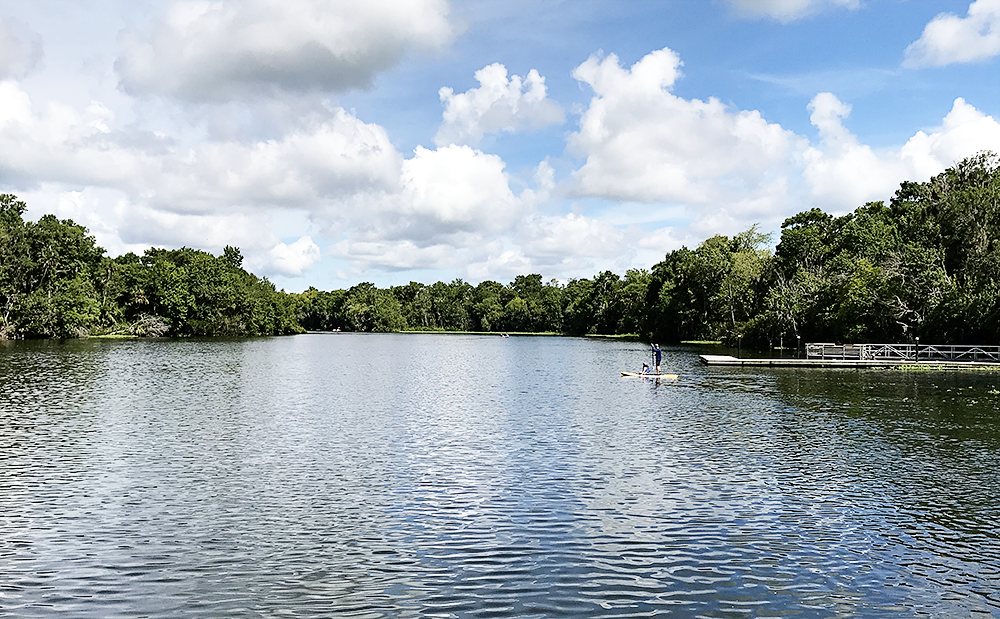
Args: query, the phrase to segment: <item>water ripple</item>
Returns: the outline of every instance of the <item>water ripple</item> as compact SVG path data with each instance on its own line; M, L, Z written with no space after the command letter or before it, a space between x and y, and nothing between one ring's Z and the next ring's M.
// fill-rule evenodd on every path
M637 344L558 338L342 334L227 341L4 343L0 350L0 614L21 617L177 617L528 617L967 616L1000 615L1000 431L991 376L841 372L717 370L699 366L691 350L667 349L663 363L682 376L676 381L621 379L619 371L641 364L647 351ZM483 368L473 377L454 369Z

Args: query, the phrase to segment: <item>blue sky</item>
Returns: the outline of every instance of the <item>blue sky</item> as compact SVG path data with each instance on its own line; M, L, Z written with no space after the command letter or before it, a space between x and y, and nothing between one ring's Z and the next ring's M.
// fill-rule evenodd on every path
M888 200L901 180L924 180L981 149L1000 150L1000 0L821 0L603 1L369 0L363 3L310 0L76 0L0 1L0 188L29 202L29 218L50 212L86 225L111 255L148 248L191 246L218 253L227 244L242 248L247 267L291 291L347 287L362 281L385 285L455 279L507 281L524 272L562 279L651 266L671 250L755 225L776 234L784 217L815 206L840 214L871 200Z

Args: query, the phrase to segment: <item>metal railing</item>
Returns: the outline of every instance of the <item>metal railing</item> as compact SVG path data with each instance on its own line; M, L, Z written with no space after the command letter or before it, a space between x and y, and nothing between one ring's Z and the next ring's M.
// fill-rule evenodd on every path
M806 358L811 359L834 360L862 360L862 349L863 345L851 344L853 345L840 345L829 343L806 343Z
M888 344L850 344L842 345L826 343L806 343L806 358L826 360L891 361L943 361L1000 363L1000 346L966 345Z

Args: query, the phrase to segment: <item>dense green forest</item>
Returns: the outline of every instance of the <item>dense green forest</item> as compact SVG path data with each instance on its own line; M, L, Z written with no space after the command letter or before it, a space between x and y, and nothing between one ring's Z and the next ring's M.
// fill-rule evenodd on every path
M406 328L487 331L549 331L570 334L632 334L665 342L704 339L774 345L783 341L876 342L907 342L920 335L925 342L988 343L1000 341L1000 160L991 152L965 160L926 182L904 182L889 203L872 202L838 218L814 208L785 220L774 253L768 250L773 238L754 227L733 237L713 236L694 249L676 249L649 270L629 270L623 278L608 271L587 279L543 283L541 275L519 276L507 287L490 280L475 286L459 280L427 286L415 282L383 290L366 283L344 291L323 292L313 289L296 296L301 323L308 329L392 331Z
M175 250L149 249L140 257L130 253L111 260L82 226L46 214L36 222L24 221L25 203L8 194L0 195L0 339L25 338L68 338L99 334L147 336L183 335L274 335L300 332L292 297L276 290L273 284L243 270L240 251L228 246L222 256L186 248Z
M459 280L426 285L415 282L382 290L366 282L349 289L288 294L243 269L241 252L228 246L220 257L196 250L147 250L143 256L106 257L83 226L47 215L35 223L23 221L24 204L11 195L0 196L0 338L72 337L90 334L173 335L276 335L311 330L377 331L442 330L584 334L633 334L648 340L671 341L713 339L772 345L780 341L907 342L920 335L925 342L988 343L1000 341L1000 160L994 153L983 153L963 161L926 182L904 182L889 202L871 202L840 218L813 208L786 219L772 253L773 238L754 227L733 237L713 236L694 249L678 248L650 269L629 270L623 278L607 270L591 278L545 282L540 274L520 275L507 285L488 280L476 285Z

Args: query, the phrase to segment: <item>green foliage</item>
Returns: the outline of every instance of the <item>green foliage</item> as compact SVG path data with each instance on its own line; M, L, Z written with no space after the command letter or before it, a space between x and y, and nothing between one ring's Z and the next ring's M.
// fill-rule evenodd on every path
M880 202L870 203L845 216L834 219L815 209L786 220L776 253L778 270L769 300L776 328L787 332L788 327L812 341L910 341L917 336L950 343L977 343L995 341L1000 335L996 284L1000 272L1000 167L994 153L984 153L964 161L925 183L904 182L888 206Z
M754 227L732 237L715 235L694 248L673 250L649 270L629 270L623 278L609 271L561 284L537 274L519 275L508 285L486 280L475 287L459 279L427 285L416 282L382 291L370 283L327 292L311 288L300 294L279 293L271 283L243 270L240 249L227 246L221 256L186 248L107 258L82 226L47 215L33 223L22 220L27 205L10 195L0 195L0 337L72 337L95 333L144 335L274 335L310 330L392 331L407 329L544 332L589 335L634 334L657 341L719 340L775 344L779 340L903 342L919 336L926 342L979 343L1000 341L1000 161L994 153L981 153L924 182L904 182L889 203L872 202L838 218L814 208L785 219L773 255L767 248L772 240Z
M293 299L274 288L273 284L241 269L242 257L238 249L227 247L222 257L187 248L172 251L150 248L141 258L132 253L110 260L82 226L47 214L35 222L24 222L25 204L11 195L2 195L0 203L0 338L60 338L84 336L96 332L147 336L174 335L271 335L300 332Z
M644 333L663 340L721 339L732 341L736 335L760 343L801 336L804 341L911 341L918 335L926 340L968 344L1000 340L1000 166L995 154L985 153L962 162L926 183L904 182L888 206L881 202L869 203L842 217L834 217L815 208L786 219L773 257L760 248L768 239L751 229L731 239L721 236L710 238L693 251L685 248L672 252L653 268L646 296L647 313Z
M708 239L693 251L685 248L669 253L665 260L653 267L646 293L647 304L653 306L645 329L653 339L669 341L736 339L752 331L760 316L767 293L765 283L773 268L773 259L769 252L759 247L769 242L769 236L758 233L755 226L732 238L719 235Z
M342 311L346 291L338 290L327 292L320 291L313 287L302 293L289 295L290 300L294 305L297 322L304 328L308 330L333 331L345 328Z
M475 330L488 332L504 330L504 312L506 305L512 298L513 292L501 284L493 281L483 281L472 292L472 305L470 309L470 314Z
M406 324L401 312L401 305L396 297L389 291L380 290L370 283L362 283L348 290L344 300L343 313L347 329L352 331L371 332L392 332L402 330Z
M650 272L643 269L629 269L617 292L618 314L618 324L615 332L619 334L628 334L641 335L644 331L645 316L647 312L645 303L650 283L652 278Z
M69 220L59 220L51 215L45 215L36 222L25 222L22 217L27 205L10 194L0 195L0 338L61 338L87 335L96 327L100 313L96 289L103 253L85 229Z
M113 309L107 313L115 331L125 330L136 335L237 336L277 335L301 332L295 300L288 295L276 291L272 283L241 269L242 258L238 249L227 247L222 256L188 248L175 250L149 249L140 257L128 253L115 259L105 289Z

